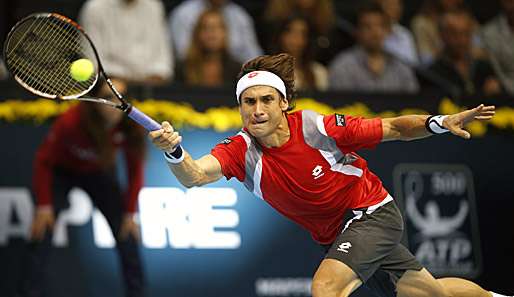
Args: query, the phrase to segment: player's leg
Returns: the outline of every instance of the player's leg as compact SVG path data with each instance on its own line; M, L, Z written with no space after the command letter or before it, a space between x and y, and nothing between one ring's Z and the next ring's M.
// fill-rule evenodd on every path
M356 291L352 296L358 294L362 294L358 296L375 297L397 297L396 290L396 282L392 279L390 274L380 269L374 273L372 277L365 282L358 290L359 292Z
M388 272L391 283L396 284L396 292L399 297L407 296L412 297L439 297L448 296L442 285L438 283L418 261L410 251L398 241L392 250L381 259L379 271ZM394 202L385 205L381 210L379 209L376 213L372 214L372 218L378 223L389 227L375 228L367 230L367 236L371 236L380 238L379 242L387 242L386 238L388 232L393 232L388 228L395 228L389 226L400 226L403 232L403 221L400 211ZM378 286L384 294L388 294L388 288L384 286Z
M410 296L414 297L421 296L440 296L463 297L513 297L490 292L485 290L473 282L459 278L452 278L434 279L424 268L421 272L409 271L399 280L397 288L399 297L406 296Z
M458 297L512 297L491 292L484 289L475 283L465 279L450 277L445 278L441 278L436 280L449 292L451 296Z
M396 285L397 297L447 297L451 296L441 283L440 283L418 262L413 254L404 246L402 244L398 244L392 252L384 258L380 268L389 273L392 280Z
M335 240L317 271L313 279L312 289L313 297L341 297L348 296L364 283L370 279L380 266L382 262L398 245L403 231L403 221L395 204L391 201L377 208L354 210L350 210L351 216L346 215L343 221L343 231Z
M402 245L398 245L398 247L387 256L382 262L381 269L389 273L393 281L397 283L398 296L440 296L463 297L502 297L502 295L497 296L493 296L491 292L486 291L476 284L467 280L459 278L450 278L434 279L417 261L413 255L409 252L407 248ZM378 291L384 292L384 288ZM389 291L385 289L386 294ZM397 282L398 279L403 280Z
M397 283L397 287L398 297L448 297L453 296L446 290L444 286L440 283L424 268L419 271L413 270L409 270L404 273Z
M312 284L312 297L339 297L348 296L360 286L362 282L354 271L347 265L337 260L331 259L324 259L316 272Z
M110 227L116 242L116 248L120 260L125 286L125 296L130 297L140 297L144 295L144 280L142 267L138 244L137 240L130 236L125 240L119 239L119 233L125 209L123 196L115 174L110 171L93 178L88 179L85 184L85 189L88 193L96 206L102 213L105 217Z
M391 281L390 274L382 270L377 270L368 280L354 291L351 295L353 297L359 297L363 296L370 297L396 297L396 288L395 284ZM325 251L324 252L325 256L331 245L322 245Z
M38 240L30 239L27 245L27 252L23 266L23 280L20 289L20 296L24 297L27 296L34 297L45 296L46 279L48 263L52 249L53 230L47 230L42 240ZM68 194L72 188L76 183L75 177L59 170L53 173L52 195L52 207L56 221L61 211L69 207Z

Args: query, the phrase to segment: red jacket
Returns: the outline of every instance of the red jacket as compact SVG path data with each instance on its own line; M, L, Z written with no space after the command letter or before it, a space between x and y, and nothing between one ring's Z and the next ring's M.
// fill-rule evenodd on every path
M56 167L62 168L80 174L95 174L99 172L103 169L93 143L84 130L80 126L83 106L80 104L71 108L57 119L52 126L46 138L38 149L34 163L33 185L38 205L50 205L52 202L52 189L54 169ZM123 132L121 132L117 126L109 131L112 142L117 150L120 146L123 150L125 156L128 181L128 188L125 197L125 210L128 212L134 212L136 208L137 197L143 183L143 158L141 153L137 152L126 145Z

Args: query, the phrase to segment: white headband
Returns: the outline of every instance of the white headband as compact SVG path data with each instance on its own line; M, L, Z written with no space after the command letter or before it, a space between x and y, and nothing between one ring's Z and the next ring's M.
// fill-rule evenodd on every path
M254 71L247 74L240 78L237 84L236 91L236 96L238 103L240 100L240 96L245 90L249 88L257 85L261 85L273 87L279 91L286 99L286 88L284 83L280 77L275 74L271 72L265 71Z

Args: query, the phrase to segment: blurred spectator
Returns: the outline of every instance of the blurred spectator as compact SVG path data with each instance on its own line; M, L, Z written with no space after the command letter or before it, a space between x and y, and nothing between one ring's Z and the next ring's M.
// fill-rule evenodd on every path
M464 0L425 0L419 13L412 19L411 26L415 39L421 64L428 65L432 63L434 59L438 56L443 46L438 27L438 21L441 15L445 12L466 9ZM474 37L473 41L477 48L473 50L479 53L480 40L478 33L479 25L473 18L473 31L477 33Z
M173 59L166 27L164 5L158 0L87 0L80 12L80 22L92 39L99 52L101 60L106 72L110 75L122 78L131 82L141 83L159 84L171 79L173 72Z
M193 30L193 36L185 60L177 66L177 81L181 82L187 85L214 87L219 87L224 85L233 83L242 65L233 59L228 51L227 44L227 29L222 15L218 10L210 9L205 11L200 15L196 24Z
M31 228L31 241L28 258L29 268L25 277L22 296L33 297L49 296L49 292L44 292L46 285L45 272L50 259L53 231L59 214L69 207L68 194L75 187L81 188L88 194L94 204L106 218L116 241L116 248L121 263L126 297L143 297L143 271L138 249L139 228L134 221L138 195L143 183L143 160L145 151L144 132L142 128L124 116L122 112L106 105L87 102L81 102L68 110L57 119L52 126L48 135L38 149L34 162L33 186L37 204ZM124 192L117 177L116 152L121 147L125 156L128 185ZM107 84L103 82L93 91L94 95L105 98L113 95ZM123 94L126 90L126 85L122 80L112 79L116 87Z
M474 25L472 16L466 11L460 10L461 11L447 12L442 15L440 21L440 30L443 43L443 50L436 61L429 68L430 71L445 79L459 89L461 94L466 95L477 93L481 93L487 95L493 95L501 92L501 87L499 82L489 61L482 58L474 58L472 51L472 42Z
M353 43L353 39L348 33L339 29L337 25L337 18L332 0L268 0L267 7L263 15L263 25L259 27L266 43L266 51L273 51L273 38L278 27L293 15L302 15L306 17L312 25L314 29L312 33L314 42L313 47L315 60L326 64L339 52L345 47L347 47ZM353 28L347 28L348 31Z
M381 6L389 20L389 32L385 40L384 46L387 52L392 54L402 61L414 66L419 63L417 51L413 36L409 29L399 24L401 18L403 13L403 0L376 0Z
M312 37L313 29L308 20L302 16L298 15L292 17L285 21L279 26L274 39L274 43L277 47L273 54L284 52L289 54L295 58L295 89L300 91L311 90L326 90L328 86L328 73L326 68L321 64L313 60Z
M387 18L378 4L372 3L359 10L357 17L357 22L356 35L358 44L352 48L339 54L331 64L329 70L330 89L372 92L417 92L419 87L415 76L412 70L394 57L384 52L383 44L387 33L386 25Z
M500 0L502 9L502 13L492 20L483 28L482 35L482 41L489 54L496 72L500 79L504 88L512 95L514 95L514 0Z
M175 47L178 59L183 60L186 58L188 47L191 42L194 27L201 13L207 9L219 9L221 12L228 30L228 41L230 54L242 63L263 53L257 41L253 21L250 15L240 6L229 0L187 0L178 5L171 13L169 19L171 38Z
M2 59L0 57L0 79L6 79L8 77L7 70Z

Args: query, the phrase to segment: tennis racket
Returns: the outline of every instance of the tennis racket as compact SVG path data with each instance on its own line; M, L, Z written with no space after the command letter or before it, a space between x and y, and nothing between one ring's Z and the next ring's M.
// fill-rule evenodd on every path
M77 23L66 17L55 13L37 13L28 16L17 23L10 31L4 44L4 60L8 69L18 83L26 89L39 96L50 99L91 101L109 105L123 111L132 119L150 131L161 129L159 124L126 101L116 89L102 67L98 53L91 40L85 32ZM99 78L100 73L120 103L100 98L90 98L82 97L92 90ZM93 64L94 72L87 78L79 81L72 77L70 70L72 63L80 59L88 59Z

